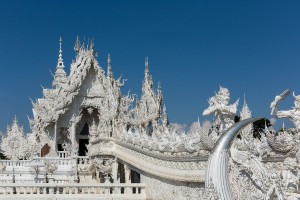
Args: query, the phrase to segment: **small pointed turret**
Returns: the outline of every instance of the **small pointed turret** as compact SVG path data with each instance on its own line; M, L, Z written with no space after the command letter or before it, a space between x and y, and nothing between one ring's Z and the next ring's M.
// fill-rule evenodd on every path
M97 52L96 54L95 48L94 39L91 39L91 41L89 47L91 54L95 57L97 57Z
M76 53L77 55L79 53L80 49L80 43L79 36L77 35L75 44L74 49L74 50Z
M56 88L67 82L66 72L64 71L64 67L65 67L63 62L62 53L62 39L60 36L60 41L59 39L60 45L58 61L55 74L54 76L54 80L52 85Z
M246 99L244 94L244 103L242 109L240 113L241 120L248 119L246 118L251 118L252 116L251 111L248 106L246 102Z
M153 87L153 83L152 78L149 71L149 64L148 57L146 57L145 60L145 70L144 85L145 83L149 85L151 89Z

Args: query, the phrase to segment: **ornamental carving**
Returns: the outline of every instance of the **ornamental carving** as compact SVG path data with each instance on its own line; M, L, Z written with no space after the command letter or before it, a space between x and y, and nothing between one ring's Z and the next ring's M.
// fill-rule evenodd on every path
M16 118L15 118L11 127L9 127L8 126L6 135L2 136L2 138L1 149L6 157L12 160L24 159L26 157L26 153L28 149L28 143L27 139L24 134L23 127L19 126Z

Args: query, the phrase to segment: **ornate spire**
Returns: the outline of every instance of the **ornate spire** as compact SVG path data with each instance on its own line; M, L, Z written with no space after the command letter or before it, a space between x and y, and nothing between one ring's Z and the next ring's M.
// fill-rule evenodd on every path
M65 70L64 72L64 67L65 67L63 62L62 53L62 39L60 35L60 41L59 39L60 45L59 52L58 61L55 74L54 76L54 80L52 85L56 88L67 81L66 74Z
M153 86L153 84L152 78L149 72L149 66L148 57L146 57L145 60L145 73L144 84L142 85L146 85L145 84L150 86L151 90Z
M60 35L60 41L59 39L60 44L59 55L59 59L57 60L62 61L63 61L62 56L62 38Z
M145 60L145 78L148 77L149 77L149 68L148 57L146 57Z
M80 50L80 43L79 36L77 35L75 44L74 49L74 51L78 54Z
M111 62L110 54L108 54L107 65L107 76L111 78L113 75L112 73Z
M242 109L240 113L241 120L249 118L253 117L252 116L251 112L246 102L246 99L244 94L244 103Z

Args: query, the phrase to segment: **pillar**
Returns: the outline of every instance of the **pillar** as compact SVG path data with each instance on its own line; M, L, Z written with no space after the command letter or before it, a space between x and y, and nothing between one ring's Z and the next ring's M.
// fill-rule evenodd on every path
M124 164L125 181L126 184L131 183L130 176L131 169L130 168L127 164ZM124 193L127 194L131 194L132 192L131 188L126 187Z
M112 173L113 183L117 183L118 175L118 162L117 161L113 163L112 164Z
M124 168L125 178L125 183L131 183L130 176L131 169L130 168L127 164L124 164Z
M57 134L57 122L55 122L54 129L54 151L57 152L58 151L57 146L57 137L58 139Z
M75 115L73 115L71 121L71 128L70 132L71 136L72 148L73 153L77 153L78 149L76 147L77 142L76 141L76 136L75 131L76 133L75 127L75 123L76 123L75 119Z

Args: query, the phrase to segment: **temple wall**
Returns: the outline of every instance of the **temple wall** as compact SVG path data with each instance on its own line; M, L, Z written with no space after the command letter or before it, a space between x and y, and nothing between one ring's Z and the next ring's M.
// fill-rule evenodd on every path
M166 180L162 179L149 175L141 175L141 182L146 184L146 196L148 200L157 199L172 200L177 199L186 200L184 199L195 200L202 199L203 195L203 192L205 188L205 184L203 183L189 183L173 181Z

